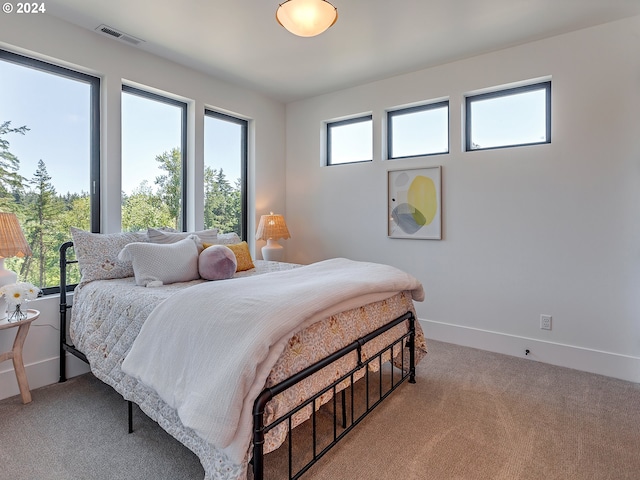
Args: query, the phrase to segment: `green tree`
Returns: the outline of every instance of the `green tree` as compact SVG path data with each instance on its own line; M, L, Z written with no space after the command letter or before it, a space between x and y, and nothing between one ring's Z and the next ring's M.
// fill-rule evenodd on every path
M182 199L182 156L179 148L174 148L169 152L165 152L160 155L156 156L156 160L160 165L160 169L164 170L166 174L156 177L155 184L159 186L158 194L165 206L166 205L173 220L172 226L180 231L182 227L180 223Z
M19 194L24 188L23 183L24 179L18 172L20 163L18 157L9 150L10 145L9 141L5 138L8 134L19 134L23 135L30 129L25 126L15 128L11 127L11 121L7 121L0 124L0 209L14 213L16 213L17 207L15 199L15 195Z
M91 227L91 206L89 193L83 191L80 193L69 193L59 197L64 206L64 211L58 219L58 226L63 236L60 243L63 243L69 240L70 227L77 227L88 231Z
M48 280L56 278L55 270L57 264L56 228L60 217L64 211L64 202L56 193L55 189L51 183L51 178L48 173L43 159L38 161L38 166L33 178L30 182L33 186L33 191L26 197L28 208L26 227L27 238L32 250L33 255L23 263L21 277L37 279L34 283L42 287L49 284ZM35 269L32 267L35 261Z
M129 196L123 194L122 209L122 229L125 231L136 231L145 229L148 227L158 227L171 225L175 224L175 219L167 206L159 195L154 194L147 181L143 181Z
M91 227L91 206L89 192L81 192L80 194L74 193L70 193L60 198L64 205L64 211L57 219L57 225L53 227L52 236L52 246L56 247L54 257L58 262L59 246L70 240L70 227L77 227L88 231ZM78 264L69 266L67 273L67 281L69 284L78 283L80 279ZM59 281L59 270L56 263L53 272L47 272L47 278L52 277L54 283L48 283L47 286L51 286Z
M205 228L217 228L222 232L233 232L240 233L241 193L239 182L236 184L235 188L229 183L222 169L218 170L210 167L205 167L205 193L204 220Z

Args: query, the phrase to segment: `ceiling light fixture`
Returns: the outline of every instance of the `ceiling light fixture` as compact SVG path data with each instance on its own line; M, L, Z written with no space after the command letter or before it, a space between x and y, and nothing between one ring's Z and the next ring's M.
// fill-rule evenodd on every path
M318 35L325 31L336 22L338 17L337 8L325 0L289 0L279 5L276 13L276 19L283 27L293 34L304 37L310 37Z

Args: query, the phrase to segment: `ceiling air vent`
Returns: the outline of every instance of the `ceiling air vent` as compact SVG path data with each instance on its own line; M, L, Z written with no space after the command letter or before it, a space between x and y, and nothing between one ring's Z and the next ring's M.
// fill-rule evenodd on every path
M95 29L98 32L111 37L130 44L136 46L144 41L110 27L103 24Z

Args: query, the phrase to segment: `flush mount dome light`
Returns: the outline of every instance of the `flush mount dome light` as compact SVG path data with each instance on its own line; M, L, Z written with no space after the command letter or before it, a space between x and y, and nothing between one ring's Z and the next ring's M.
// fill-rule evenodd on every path
M336 22L338 17L337 9L330 3L325 0L289 0L279 5L276 13L276 19L281 25L293 34L304 37L310 37L318 35L326 30Z

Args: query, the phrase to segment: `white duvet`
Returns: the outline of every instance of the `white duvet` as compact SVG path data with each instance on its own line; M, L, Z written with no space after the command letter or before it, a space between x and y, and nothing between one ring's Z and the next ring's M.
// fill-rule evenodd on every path
M252 277L203 283L176 293L157 306L145 322L122 366L122 370L153 389L165 402L176 410L183 424L209 443L224 450L231 460L240 463L245 459L251 436L253 402L262 389L269 373L292 335L312 323L338 312L383 299L401 291L411 291L413 300L422 301L424 297L423 287L416 278L391 266L343 259L333 259L291 270Z

